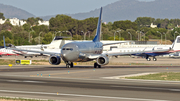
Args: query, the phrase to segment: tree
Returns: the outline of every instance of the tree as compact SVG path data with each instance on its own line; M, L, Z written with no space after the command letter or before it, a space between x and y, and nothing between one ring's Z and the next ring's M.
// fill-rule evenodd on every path
M42 41L43 44L49 44L52 40L52 33L50 32L46 34L45 35Z
M40 24L38 22L39 20L42 21L44 20L38 17L36 18L32 17L27 19L27 23L31 25L31 26L36 25Z
M137 30L137 26L136 22L132 22L128 20L124 21L115 21L112 26L113 26L113 29L116 30L118 28L125 30L128 29L132 29Z
M5 19L4 14L2 13L0 13L0 19L6 20Z
M150 17L139 17L134 21L138 24L137 25L139 28L149 26L150 24L155 22L155 19Z

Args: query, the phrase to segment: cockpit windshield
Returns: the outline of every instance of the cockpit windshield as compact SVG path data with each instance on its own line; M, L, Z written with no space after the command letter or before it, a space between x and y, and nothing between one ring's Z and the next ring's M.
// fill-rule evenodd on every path
M71 50L72 52L73 48L64 48L61 50Z

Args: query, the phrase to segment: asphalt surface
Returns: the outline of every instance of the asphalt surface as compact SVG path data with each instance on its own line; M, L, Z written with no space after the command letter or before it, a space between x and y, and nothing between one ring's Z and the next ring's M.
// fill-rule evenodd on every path
M58 66L48 65L35 66L33 65L16 65L11 67L7 66L0 66L0 96L19 97L31 98L44 99L48 99L64 101L179 101L180 97L180 82L176 81L164 81L142 80L132 80L120 79L116 76L120 76L145 73L171 72L180 72L180 65L179 58L170 58L158 57L158 61L147 61L143 58L119 57L121 58L110 58L110 65L104 66L100 68L93 69L93 65L78 65L73 68L67 68L63 65ZM8 56L1 59L20 59L23 57L17 56L19 57ZM43 59L48 60L48 58L43 58L40 57L36 58L32 58L32 60L39 60ZM130 64L141 64L141 66L138 65L134 66ZM109 79L115 77L117 79ZM26 59L31 59L30 57Z
M95 69L90 66L76 66L75 68L67 69L63 66L15 66L11 67L5 66L0 66L0 96L21 97L29 98L48 99L58 100L73 101L179 101L180 97L180 82L172 81L150 81L136 80L114 79L104 79L104 77L120 76L125 75L142 73L165 72L180 72L180 67L178 66L118 66L106 66L100 69Z

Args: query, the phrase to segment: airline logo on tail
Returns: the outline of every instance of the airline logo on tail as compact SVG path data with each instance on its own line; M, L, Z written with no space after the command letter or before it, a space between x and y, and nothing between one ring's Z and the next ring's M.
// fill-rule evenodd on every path
M101 29L101 25L102 13L102 8L101 6L100 14L97 27L96 35L94 39L93 38L93 42L100 42Z

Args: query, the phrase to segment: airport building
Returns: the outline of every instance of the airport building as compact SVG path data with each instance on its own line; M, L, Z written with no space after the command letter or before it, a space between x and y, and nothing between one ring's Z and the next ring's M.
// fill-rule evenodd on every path
M9 19L10 23L14 26L22 26L27 23L26 21L18 19L19 18L11 18L13 19ZM40 23L37 25L44 25L49 26L49 21L40 21L39 19L38 23ZM7 20L8 19L2 20L4 19L0 19L0 24L4 24Z

